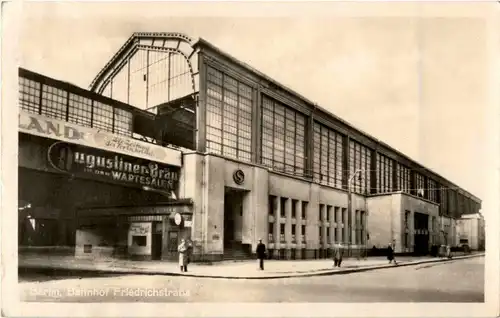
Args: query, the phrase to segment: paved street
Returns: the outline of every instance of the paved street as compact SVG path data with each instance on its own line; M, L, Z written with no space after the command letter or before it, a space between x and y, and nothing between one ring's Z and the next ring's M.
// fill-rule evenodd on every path
M110 302L184 302L188 301L203 302L229 302L233 301L248 302L484 302L484 256L444 263L436 263L402 267L397 267L343 275L261 280L241 280L183 277L136 275L71 278L64 277L50 278L37 275L20 276L21 298L26 301ZM150 296L140 297L141 292L145 296L148 292Z

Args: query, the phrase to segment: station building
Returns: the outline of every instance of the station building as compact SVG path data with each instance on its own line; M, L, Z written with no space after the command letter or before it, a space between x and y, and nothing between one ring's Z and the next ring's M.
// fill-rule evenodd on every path
M195 260L214 260L251 256L260 238L266 244L271 258L291 259L328 257L332 244L343 243L351 256L394 244L398 253L427 254L433 244L458 245L457 220L464 214L477 213L482 205L480 199L381 141L357 129L318 105L201 39L194 40L180 33L134 33L96 76L88 90L23 69L19 71L20 112L19 133L19 248L69 246L77 257L130 257L144 259L174 259L180 237L193 240Z

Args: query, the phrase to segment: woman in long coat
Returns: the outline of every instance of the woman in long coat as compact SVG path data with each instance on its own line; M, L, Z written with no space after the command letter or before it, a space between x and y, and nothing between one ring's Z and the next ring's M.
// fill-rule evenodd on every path
M181 242L178 247L179 257L179 264L181 272L187 272L188 256L188 247L184 239L182 239Z
M394 264L397 265L397 263L394 254L393 244L391 243L389 243L387 250L387 259L389 260L389 264L393 262L394 260Z

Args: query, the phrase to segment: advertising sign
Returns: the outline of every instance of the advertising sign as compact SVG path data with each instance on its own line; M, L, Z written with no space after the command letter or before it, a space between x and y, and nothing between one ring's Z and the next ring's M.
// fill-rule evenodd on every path
M181 166L181 151L148 143L128 137L118 135L92 128L81 126L61 120L54 119L20 110L19 119L19 131L24 133L53 139L114 152L125 155L138 157L175 166Z
M48 154L47 158L51 166L57 170L79 176L110 182L134 185L142 188L147 187L164 191L174 191L177 187L179 179L180 168L140 158L122 155L120 154L63 142L57 142L48 148Z
M146 235L150 233L152 224L150 223L131 223L130 226L129 230L130 234L135 235Z

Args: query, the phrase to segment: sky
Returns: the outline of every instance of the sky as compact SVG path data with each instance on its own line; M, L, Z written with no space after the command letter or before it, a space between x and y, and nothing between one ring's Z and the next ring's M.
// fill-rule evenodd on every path
M492 161L491 151L498 152L492 138L493 120L499 113L492 105L492 72L498 44L498 20L493 20L490 8L485 5L449 5L439 9L428 4L384 7L373 4L354 5L315 3L308 6L277 4L219 4L211 7L198 3L122 3L118 4L80 3L31 3L24 4L20 21L18 64L22 67L87 88L94 77L131 34L138 31L181 32L195 38L202 37L226 52L273 78L364 131L383 141L484 200L491 197L491 177L497 166Z

